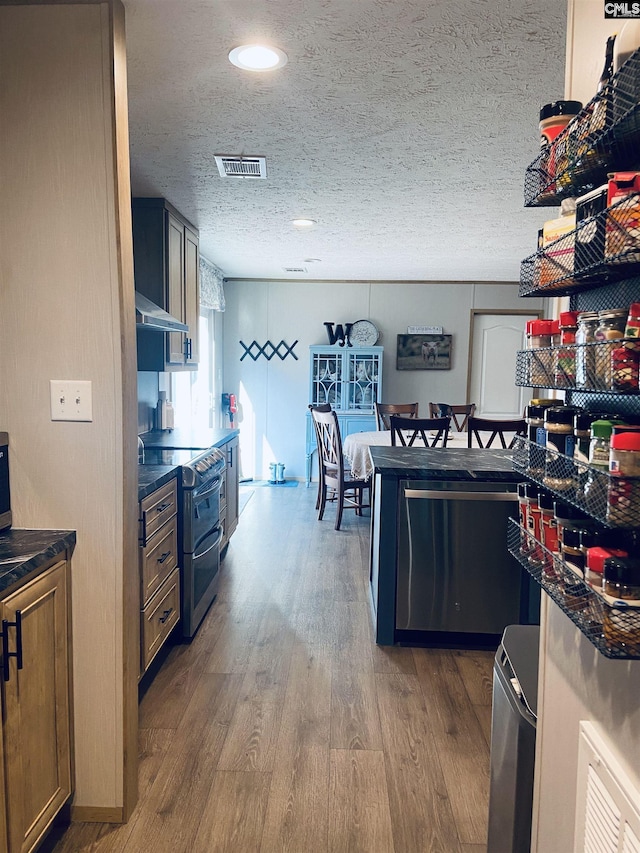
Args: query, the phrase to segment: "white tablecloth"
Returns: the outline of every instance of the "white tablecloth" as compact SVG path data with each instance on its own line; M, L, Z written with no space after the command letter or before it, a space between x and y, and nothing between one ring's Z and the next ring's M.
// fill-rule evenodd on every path
M343 439L343 454L351 469L352 476L358 479L365 479L371 476L372 468L369 452L369 446L391 446L391 430L381 430L377 431L352 433ZM459 447L467 447L467 433L458 433L449 431L447 448ZM418 447L423 446L422 442L418 436L413 446Z

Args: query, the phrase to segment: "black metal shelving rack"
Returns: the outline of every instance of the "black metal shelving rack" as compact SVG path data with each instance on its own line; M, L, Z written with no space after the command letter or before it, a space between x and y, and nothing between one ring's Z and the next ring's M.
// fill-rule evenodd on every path
M640 300L640 194L635 194L578 222L575 230L523 260L521 265L520 296L569 296L570 310L578 312L622 308ZM635 51L599 95L590 101L548 149L544 149L526 170L524 192L526 207L556 207L565 198L580 196L605 184L609 172L640 171L640 50ZM579 580L557 555L550 554L514 522L509 533L509 550L600 652L607 657L640 658L640 639L637 645L606 636L603 625L609 603ZM640 423L640 392L623 394L610 390L598 377L603 372L597 371L587 387L577 388L574 377L563 375L556 358L558 347L522 351L517 356L516 385L564 390L566 402L599 413L612 413ZM514 451L514 466L562 501L581 509L599 524L640 532L640 479L633 482L633 499L626 515L612 516L607 500L611 479L608 475L567 458L563 462L575 473L571 488L557 492L529 469L531 446L523 438ZM640 638L640 610L617 607L615 616L631 637L636 630ZM610 344L592 344L594 361L610 357ZM590 500L585 502L583 484L588 477L594 484ZM562 347L579 358L581 346ZM533 552L542 556L542 561L530 559ZM546 574L542 566L552 567Z

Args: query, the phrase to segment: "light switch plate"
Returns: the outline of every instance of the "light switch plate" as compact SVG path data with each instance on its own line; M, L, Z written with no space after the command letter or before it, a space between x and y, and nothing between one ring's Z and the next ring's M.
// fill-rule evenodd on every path
M91 381L69 380L50 380L51 410L51 421L75 421L92 422L92 404Z

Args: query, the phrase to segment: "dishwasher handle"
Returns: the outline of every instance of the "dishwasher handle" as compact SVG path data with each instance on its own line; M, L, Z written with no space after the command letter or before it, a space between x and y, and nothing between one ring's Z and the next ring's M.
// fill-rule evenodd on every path
M518 497L517 492L509 492L505 491L497 492L462 491L446 490L414 489L404 488L404 495L406 499L425 499L475 501L518 502Z

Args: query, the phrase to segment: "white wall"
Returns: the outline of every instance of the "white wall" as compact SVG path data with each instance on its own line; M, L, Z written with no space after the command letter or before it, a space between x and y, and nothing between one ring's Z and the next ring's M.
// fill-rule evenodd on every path
M305 478L306 411L309 400L309 346L329 342L323 322L344 323L364 318L373 320L381 334L378 343L385 347L382 397L387 402L419 400L421 411L427 412L427 402L441 399L463 403L466 398L470 315L471 309L497 309L532 310L542 307L542 300L518 298L516 284L378 283L339 283L284 281L230 281L225 286L226 310L224 314L224 390L239 394L241 441L242 475L261 479L268 475L270 461L284 462L286 478ZM451 371L396 371L396 335L406 333L407 325L442 325L445 333L453 335ZM263 356L254 362L248 355L240 362L243 351L239 341L248 346L255 340L262 346L269 340L276 346L283 339L289 346L296 340L297 361L290 356L283 361L276 356L268 362Z
M580 720L590 720L595 723L633 780L640 786L640 662L615 661L603 657L586 639L556 605L547 600L543 609L541 645L541 666L538 703L538 723L532 851L536 853L568 853L573 850L579 726ZM573 0L569 3L566 96L588 102L594 94L604 61L604 49L607 36L620 28L620 22L604 20L602 0Z

